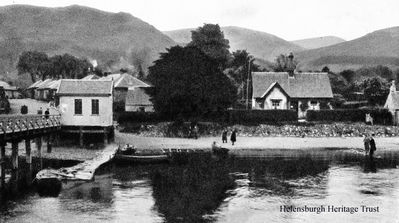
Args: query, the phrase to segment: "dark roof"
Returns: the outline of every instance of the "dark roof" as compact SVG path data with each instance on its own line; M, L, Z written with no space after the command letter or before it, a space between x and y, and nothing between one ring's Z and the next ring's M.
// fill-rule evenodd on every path
M277 82L285 91L291 98L332 98L333 96L329 79L327 73L295 73L295 77L291 78L287 72L253 72L253 97L256 98L263 97L267 92L270 87Z
M152 103L150 100L150 96L146 93L146 89L148 89L148 87L131 87L130 89L129 87L126 97L126 105L134 105L139 106L148 105L152 105Z
M63 79L65 80L61 80L59 87L57 91L57 95L63 96L68 95L84 96L91 95L104 95L102 96L110 95L112 94L113 86L113 82L111 81L88 80L78 80L80 79L70 80L72 79L67 80Z
M139 87L147 87L151 86L142 81L136 78L129 74L125 73L121 74L111 74L105 77L99 79L102 80L113 80L114 82L114 87L116 88L120 88Z

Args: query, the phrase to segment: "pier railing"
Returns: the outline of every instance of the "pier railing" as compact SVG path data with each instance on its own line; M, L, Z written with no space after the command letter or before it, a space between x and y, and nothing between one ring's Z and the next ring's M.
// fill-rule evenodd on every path
M62 116L58 115L51 115L47 116L43 115L4 115L0 117L0 135L10 134L15 133L22 133L27 131L36 130L40 130L62 126L60 122Z

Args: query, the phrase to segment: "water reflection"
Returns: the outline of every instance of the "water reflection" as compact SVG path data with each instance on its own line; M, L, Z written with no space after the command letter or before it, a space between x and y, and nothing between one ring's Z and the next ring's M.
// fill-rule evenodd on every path
M337 219L347 222L390 222L399 217L396 208L399 204L399 152L380 153L372 160L355 151L349 150L311 150L307 151L265 151L254 157L232 157L225 159L213 159L210 154L193 154L183 161L170 164L146 165L109 165L102 168L97 172L95 181L83 184L68 182L63 184L64 189L57 198L44 198L30 194L8 205L0 213L0 221L21 222L55 221L62 222L234 222L333 222ZM360 206L365 204L379 206L381 211L373 214L367 213L350 214L336 213L305 213L279 212L280 205L309 206L332 205ZM16 178L22 183L27 181L21 173Z

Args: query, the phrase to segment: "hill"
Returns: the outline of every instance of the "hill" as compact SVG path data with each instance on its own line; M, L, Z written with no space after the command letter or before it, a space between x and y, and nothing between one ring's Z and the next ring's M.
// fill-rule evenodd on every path
M325 37L320 37L304 39L292 41L289 41L292 43L302 47L305 49L314 49L328 46L333 45L347 41L343 39L335 36L323 36Z
M248 29L239 27L231 26L226 27L220 27L224 33L225 38L230 41L230 51L234 51L240 49L242 50L245 49L257 58L265 60L272 61L280 54L287 54L293 51L299 51L303 50L303 48L278 37L274 35L263 32ZM191 41L191 30L194 30L195 28L190 29L185 29L170 31L163 32L170 37L176 42L183 45Z
M151 62L158 58L160 52L175 44L173 40L149 24L127 13L111 13L102 11L95 9L75 5L66 7L52 8L40 7L24 5L14 5L10 6L0 7L0 52L0 70L7 72L13 72L19 55L23 50L36 50L45 52L50 55L69 53L79 57L85 57L92 60L97 60L99 64L117 65L120 61L135 65L140 62L144 67L150 66Z
M308 50L296 53L297 58L300 63L299 68L303 70L314 69L320 69L324 66L328 66L330 70L337 71L350 68L354 69L366 66L385 65L394 68L399 68L399 26L385 29L375 31L364 36L350 41L343 42L338 44L317 49Z

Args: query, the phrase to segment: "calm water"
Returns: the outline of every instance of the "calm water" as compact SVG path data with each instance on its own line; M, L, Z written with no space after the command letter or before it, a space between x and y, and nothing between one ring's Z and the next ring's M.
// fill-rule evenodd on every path
M0 222L181 222L399 222L399 153L393 152L376 154L380 157L371 162L355 151L341 150L307 151L296 151L263 152L256 157L231 157L225 160L215 159L208 155L194 155L174 164L131 166L110 164L100 169L94 182L78 185L63 185L70 188L62 190L58 197L41 197L32 191L2 206ZM281 205L301 207L340 206L360 208L358 213L332 213L327 211L319 214L312 212L280 212ZM361 205L378 207L378 213L365 213L361 212Z

